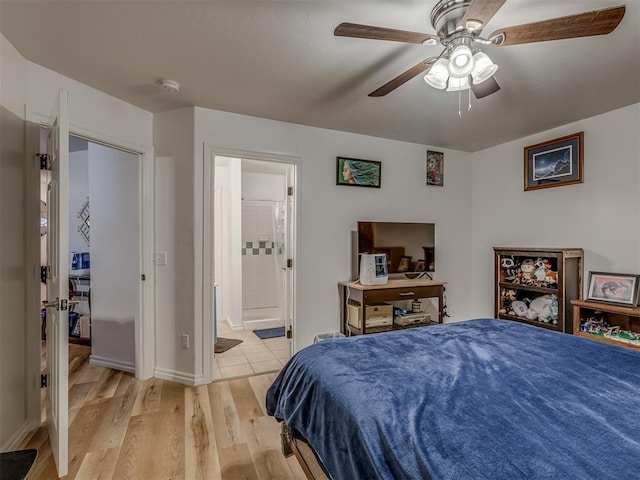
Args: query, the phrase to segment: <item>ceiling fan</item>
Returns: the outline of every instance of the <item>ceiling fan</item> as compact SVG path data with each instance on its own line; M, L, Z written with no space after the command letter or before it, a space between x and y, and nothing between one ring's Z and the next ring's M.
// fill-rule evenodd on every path
M425 81L434 88L450 91L472 90L477 99L497 92L500 88L494 77L497 67L485 53L480 50L480 46L500 47L537 42L608 34L616 28L624 16L626 7L620 6L499 29L485 37L481 35L484 28L507 0L440 0L431 11L431 24L437 34L422 33L351 23L342 23L335 28L334 35L339 36L393 41L405 43L443 46L444 50L437 56L429 57L401 74L369 94L372 98L386 95L416 76L426 71Z

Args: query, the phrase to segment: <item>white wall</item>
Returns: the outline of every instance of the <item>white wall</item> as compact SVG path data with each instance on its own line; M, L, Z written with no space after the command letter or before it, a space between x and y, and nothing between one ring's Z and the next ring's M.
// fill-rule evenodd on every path
M89 247L77 228L83 221L78 217L78 213L84 204L89 195L89 173L88 150L81 150L69 153L69 183L70 187L69 196L69 252L85 252L89 251ZM69 266L69 272L74 273Z
M27 419L26 395L27 391L26 324L25 303L26 299L25 284L26 279L25 252L25 143L24 104L26 100L26 62L7 40L0 34L0 451L15 448L15 443L24 432Z
M478 152L473 154L473 239L472 248L473 308L474 316L493 316L493 246L576 247L585 249L584 274L585 289L589 270L640 273L640 104L631 106ZM584 130L584 183L525 192L523 185L523 147Z
M300 167L297 274L298 283L296 344L300 347L310 344L317 333L339 330L339 313L338 282L351 277L351 233L360 219L435 223L438 266L437 278L450 282L447 292L449 303L457 311L454 320L467 318L472 314L469 299L471 288L471 154L445 149L445 187L425 187L426 161L426 146L278 122L199 108L195 108L195 120L196 178L200 177L203 140L208 146L231 150L300 157ZM382 161L382 187L378 189L336 186L336 155ZM196 209L202 204L202 184L196 184L194 195ZM195 297L196 305L202 298Z
M92 361L108 364L133 372L135 368L135 320L138 309L138 295L140 268L139 193L139 160L137 155L89 142L88 153L88 169L91 217L91 243L90 247L91 269L91 287Z
M194 279L194 222L193 192L194 184L202 183L202 176L194 178L193 127L193 109L187 108L154 115L154 144L156 155L155 186L156 195L155 226L155 252L167 252L167 264L156 268L156 374L168 378L190 382L194 379L194 349L181 349L180 338L181 334L188 334L194 345L196 339L194 329L195 318L193 297Z

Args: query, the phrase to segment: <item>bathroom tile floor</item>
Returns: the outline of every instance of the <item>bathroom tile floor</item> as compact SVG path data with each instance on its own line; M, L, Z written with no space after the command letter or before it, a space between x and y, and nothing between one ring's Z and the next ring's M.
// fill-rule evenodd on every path
M216 380L247 376L280 370L288 358L287 342L285 337L280 337L262 340L251 331L232 331L226 322L217 322L217 335L221 337L244 340L240 344L222 353L215 354L215 360L216 364L214 373Z

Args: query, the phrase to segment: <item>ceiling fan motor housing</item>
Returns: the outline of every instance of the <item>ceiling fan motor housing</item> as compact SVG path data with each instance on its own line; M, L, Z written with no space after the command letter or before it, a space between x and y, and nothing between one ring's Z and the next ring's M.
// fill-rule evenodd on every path
M444 39L463 29L462 20L468 8L473 0L440 0L434 7L431 12L431 23L440 38Z

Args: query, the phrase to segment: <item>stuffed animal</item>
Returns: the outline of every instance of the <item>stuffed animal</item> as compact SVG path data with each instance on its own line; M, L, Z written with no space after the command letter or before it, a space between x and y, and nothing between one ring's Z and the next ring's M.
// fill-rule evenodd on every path
M526 303L525 302L520 300L517 300L512 302L510 306L516 316L521 317L527 317L528 308Z
M534 264L535 268L534 275L536 283L540 284L544 283L546 275L547 270L547 265L550 262L546 259L538 258L537 259Z
M530 285L534 283L534 272L536 268L535 263L533 259L525 259L520 266L520 269L522 273L521 283Z
M506 289L502 288L501 291L501 304L502 308L499 309L499 313L505 314L511 307L511 303L516 300L516 290L512 289Z
M533 300L532 300L526 313L526 318L530 320L537 320L544 323L548 323L550 322L554 323L553 320L557 323L558 304L556 295L548 294L537 297ZM553 304L555 300L555 309L554 311Z
M500 259L501 264L501 268L503 269L505 276L505 281L513 281L517 277L518 271L518 265L515 260L513 256L505 256Z
M552 287L557 284L558 272L550 270L548 270L545 274L544 284L547 286Z

